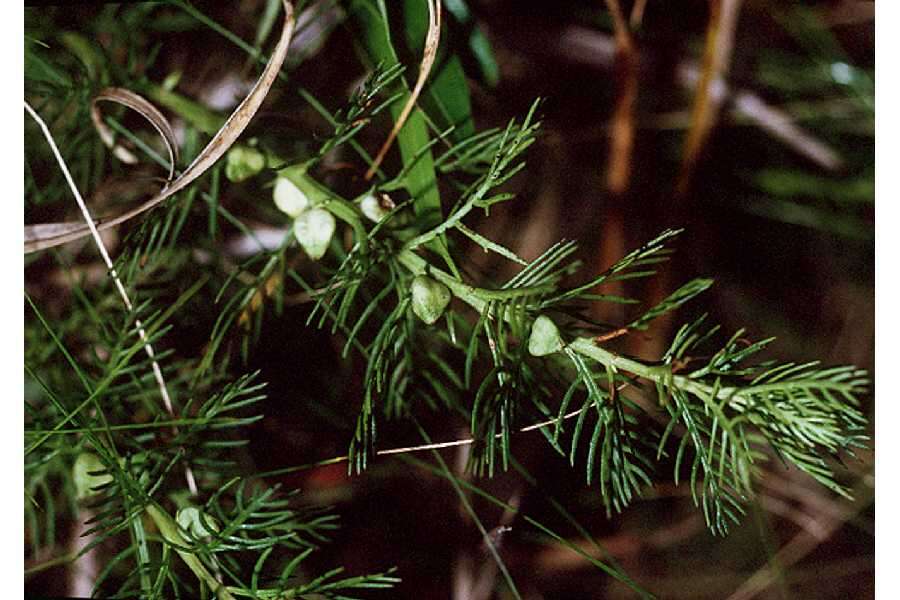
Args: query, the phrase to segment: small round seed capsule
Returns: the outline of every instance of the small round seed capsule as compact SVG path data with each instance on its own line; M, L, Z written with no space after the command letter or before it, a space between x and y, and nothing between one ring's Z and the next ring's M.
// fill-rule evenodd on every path
M431 325L439 319L452 299L452 294L447 286L424 275L418 275L413 280L411 285L412 303L413 312L425 323Z
M548 317L544 315L540 315L533 323L532 330L529 338L528 349L529 353L535 356L544 356L552 354L562 349L564 345L559 330L553 321Z
M293 231L296 238L311 259L318 260L325 254L336 228L336 222L332 214L323 208L313 207L302 212L295 218Z
M395 206L388 196L384 194L379 198L370 193L363 197L360 203L360 208L363 214L372 221L376 223L380 222Z
M225 170L225 174L228 179L233 182L241 182L254 176L263 170L266 164L266 158L264 154L258 150L248 146L238 145L229 150Z
M94 453L84 452L78 455L74 464L72 473L73 479L76 489L76 498L80 500L91 497L98 493L97 488L113 481L113 477L107 473L102 474L98 473L107 469Z
M193 506L188 506L178 510L176 517L176 521L181 529L181 534L185 541L191 541L192 538L204 541L209 541L216 533L220 532L221 527L217 520L212 516L208 515L198 508Z
M277 207L283 212L294 218L297 217L310 206L310 202L307 196L289 180L283 177L278 177L274 188L273 195L274 201Z

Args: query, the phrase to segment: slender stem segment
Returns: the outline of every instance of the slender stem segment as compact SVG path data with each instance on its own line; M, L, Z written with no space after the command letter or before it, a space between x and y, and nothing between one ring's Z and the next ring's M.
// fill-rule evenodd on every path
M596 344L593 338L580 337L568 343L566 347L605 366L632 373L642 378L668 386L673 385L700 397L709 398L712 394L712 387L684 376L673 375L671 364L649 364L611 352ZM429 264L424 258L410 251L404 251L399 256L399 262L414 274L428 274L446 285L455 296L479 312L483 312L490 300L501 299L493 296L520 290L485 290L471 286L460 281L451 275ZM717 399L728 399L739 404L745 402L737 388L721 387L716 394ZM537 291L531 288L531 293ZM504 318L508 318L504 312Z
M151 504L146 507L146 512L152 519L163 536L173 547L178 554L195 575L199 579L215 592L219 600L235 600L235 598L223 584L215 578L213 574L209 572L197 556L184 549L184 541L181 537L177 524L170 515L155 504Z

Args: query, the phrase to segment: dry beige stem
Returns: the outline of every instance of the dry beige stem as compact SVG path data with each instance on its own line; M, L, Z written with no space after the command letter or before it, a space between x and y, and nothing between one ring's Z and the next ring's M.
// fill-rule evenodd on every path
M148 101L141 96L125 88L111 87L100 91L91 103L91 118L97 131L105 145L112 150L114 155L127 164L136 164L139 160L128 149L115 143L113 133L103 120L99 107L99 103L106 101L123 105L139 113L153 126L163 139L169 156L169 172L168 181L172 181L176 164L178 160L178 147L174 131L165 116Z
M79 191L47 125L26 101L23 105L42 130L49 144L81 211L90 233L126 308L129 312L133 312L133 305L122 282L117 273L115 267L83 198ZM151 360L152 371L156 380L165 407L170 416L175 417L174 409L168 391L164 377L158 363L152 346L148 340L144 327L140 319L135 319L135 324L146 353ZM185 475L188 486L192 494L197 494L196 482L190 467L185 466Z
M411 113L429 75L435 59L440 40L441 18L441 5L439 0L427 0L429 12L429 25L426 37L421 65L416 83L405 105L388 136L365 175L365 180L371 180L400 131Z
M243 132L261 105L273 84L284 61L294 28L294 17L293 8L287 0L282 0L285 18L279 41L262 74L247 97L240 104L205 148L181 175L150 199L139 206L113 218L96 221L96 228L101 231L118 225L156 206L174 194L182 190L202 175L224 154ZM25 226L24 252L28 253L60 245L90 235L92 229L82 222L64 222Z

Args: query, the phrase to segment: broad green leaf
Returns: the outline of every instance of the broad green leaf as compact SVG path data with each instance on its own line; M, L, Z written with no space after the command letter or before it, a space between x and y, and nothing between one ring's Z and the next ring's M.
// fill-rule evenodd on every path
M452 56L441 65L424 91L420 101L429 113L435 116L439 129L444 130L453 126L450 138L457 142L464 140L474 135L475 131L474 121L471 113L471 104L462 64L457 56Z
M499 81L499 69L489 41L480 27L472 23L473 17L466 2L462 0L444 0L444 4L448 10L463 27L469 31L468 45L477 62L484 80L488 86L495 87Z
M430 141L424 117L420 109L415 108L396 138L405 167L416 161L407 173L407 188L414 200L414 208L424 227L432 227L441 221L440 198L435 177L433 156L430 150L419 153ZM390 35L386 8L382 0L353 0L350 9L361 29L361 40L372 64L380 64L386 69L399 63ZM410 93L408 87L398 79L395 91L402 95L391 107L392 118L397 119Z
M75 31L66 31L59 35L60 42L82 62L90 80L104 86L109 84L110 78L105 57L101 49L91 40Z
M165 89L162 85L149 84L141 90L153 101L183 118L200 131L209 135L214 135L226 121L225 117L199 103L185 97L176 92Z

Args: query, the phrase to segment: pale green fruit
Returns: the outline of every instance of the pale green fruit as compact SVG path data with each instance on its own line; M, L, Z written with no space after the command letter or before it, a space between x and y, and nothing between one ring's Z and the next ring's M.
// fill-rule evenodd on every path
M439 319L452 299L452 294L447 286L424 275L418 275L413 280L411 287L413 312L424 322L430 325Z
M360 208L365 216L374 222L378 223L388 214L393 207L393 203L388 199L383 200L378 198L372 194L367 194L360 202Z
M258 150L248 146L235 146L228 152L225 170L226 177L233 182L240 182L246 180L262 171L265 167L266 163L266 156Z
M530 336L528 346L529 353L535 356L544 356L552 354L562 349L564 345L559 330L553 321L547 316L541 315L534 321Z
M181 529L182 536L186 541L190 541L191 537L205 541L210 540L214 534L221 530L221 526L215 518L206 514L198 508L193 506L189 506L178 510L176 520Z
M325 254L336 228L336 222L332 214L324 209L316 207L304 211L294 220L294 235L310 258L317 261Z
M74 464L72 474L76 490L76 496L79 500L91 497L99 492L93 489L114 481L110 474L95 474L99 471L105 471L106 467L95 454L85 452L78 455Z
M298 217L302 213L310 206L310 202L307 196L289 180L283 177L278 177L274 189L273 196L276 206L283 212L294 218Z

